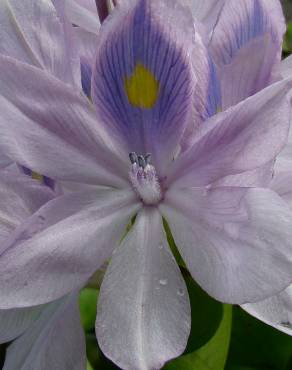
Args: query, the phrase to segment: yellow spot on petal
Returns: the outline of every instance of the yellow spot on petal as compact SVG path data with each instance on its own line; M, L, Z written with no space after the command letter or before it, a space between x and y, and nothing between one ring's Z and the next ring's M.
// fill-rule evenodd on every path
M40 181L41 183L43 180L43 176L39 174L36 172L32 171L31 177L36 180Z
M149 109L153 108L158 99L159 91L159 82L155 78L153 74L145 67L141 63L137 63L137 64L132 75L125 79L125 88L128 99L131 104L136 107L142 108Z

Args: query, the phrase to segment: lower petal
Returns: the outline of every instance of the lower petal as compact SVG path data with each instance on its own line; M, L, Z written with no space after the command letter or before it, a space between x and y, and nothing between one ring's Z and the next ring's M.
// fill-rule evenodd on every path
M170 226L177 245L193 277L210 295L223 302L239 304L258 301L277 293L287 287L292 282L292 228L292 213L282 199L275 193L268 189L228 188L215 189L207 192L200 189L193 188L169 192L161 209Z
M96 331L99 344L103 352L122 369L132 370L160 369L166 361L178 356L184 351L190 330L190 306L186 287L177 265L169 250L163 229L161 217L157 210L149 208L142 211L138 216L134 226L114 255L111 263L108 268L102 284L99 298Z
M0 310L0 343L4 343L13 340L23 333L39 316L42 310L41 306L32 307L21 309Z
M256 303L242 305L241 307L253 316L266 323L287 334L292 335L292 285L289 288L277 295Z

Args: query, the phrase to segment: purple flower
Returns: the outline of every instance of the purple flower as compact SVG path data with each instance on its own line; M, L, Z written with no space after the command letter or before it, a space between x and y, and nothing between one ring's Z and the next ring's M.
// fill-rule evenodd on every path
M61 76L53 77L50 70L29 65L6 56L0 58L0 92L0 150L16 162L56 180L88 184L86 189L51 200L17 228L0 252L0 308L24 307L50 302L82 286L105 261L111 259L100 290L96 328L99 345L105 354L123 369L158 369L168 360L182 353L186 345L190 328L190 308L186 286L168 246L163 224L163 217L170 227L178 248L193 278L211 295L220 301L240 304L262 300L285 289L292 281L291 269L292 257L292 215L285 202L272 189L247 187L251 172L268 165L274 160L287 141L290 119L290 99L291 79L281 80L277 74L283 30L283 20L278 1L231 1L223 8L205 7L200 0L201 12L194 11L195 19L182 1L131 0L122 2L102 25L97 39L94 63L88 62L91 83L82 95L75 82L65 83ZM222 186L227 177L241 176L242 185ZM136 215L134 224L125 237L125 230ZM50 57L52 44L45 49Z

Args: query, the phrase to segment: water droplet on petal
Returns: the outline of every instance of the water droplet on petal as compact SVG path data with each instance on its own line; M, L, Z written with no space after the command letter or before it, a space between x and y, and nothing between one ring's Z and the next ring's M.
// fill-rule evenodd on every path
M177 294L180 296L184 296L184 293L185 295L184 289L178 289Z
M161 279L160 278L159 283L164 286L167 285L168 281L167 279Z
M163 248L163 244L159 244L159 249L162 250Z

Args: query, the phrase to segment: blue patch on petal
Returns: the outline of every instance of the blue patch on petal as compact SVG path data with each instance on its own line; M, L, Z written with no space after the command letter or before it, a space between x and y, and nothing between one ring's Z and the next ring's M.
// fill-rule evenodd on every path
M91 96L91 83L92 71L92 67L88 61L84 58L81 58L80 64L81 62L81 80L83 92L84 92L89 99Z
M223 53L224 57L224 63L226 64L230 62L230 61L238 51L240 49L250 41L255 38L262 35L267 32L271 32L273 38L277 36L271 25L269 14L267 14L260 1L261 0L256 0L252 1L246 1L241 4L241 8L236 8L237 3L233 2L230 7L234 6L229 11L228 16L235 16L233 28L233 34L228 31L231 37L229 42L223 43L226 49ZM236 19L236 15L245 12L243 19ZM224 23L220 27L225 28ZM224 34L219 37L228 36ZM214 33L216 36L216 28ZM225 5L228 6L228 3Z
M143 153L152 150L151 145L154 138L159 140L160 135L168 138L175 135L179 136L183 130L186 120L191 101L191 80L190 65L183 45L178 48L175 37L168 33L152 11L150 2L141 0L135 8L125 16L121 22L111 29L101 44L97 58L94 75L93 98L98 111L101 115L105 124L113 128L129 140L132 145L131 150Z
M204 120L212 116L222 110L222 106L221 89L220 84L219 77L218 79L216 68L211 58L209 58L209 82L207 100L207 116L202 118L204 119Z
M20 170L26 175L34 179L39 181L53 190L55 189L55 181L50 178L46 176L41 175L24 166L19 166Z

